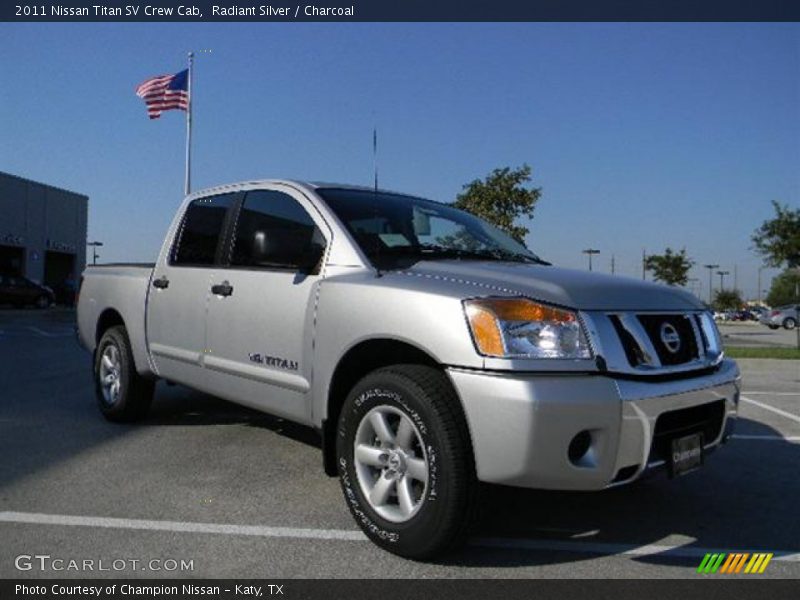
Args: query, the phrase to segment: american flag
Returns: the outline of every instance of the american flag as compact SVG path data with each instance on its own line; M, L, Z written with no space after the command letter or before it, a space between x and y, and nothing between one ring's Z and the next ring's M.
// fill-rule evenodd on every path
M148 79L139 85L136 90L136 95L145 100L149 118L154 119L159 118L163 110L178 109L187 111L189 106L188 77L188 69L173 75L162 75Z

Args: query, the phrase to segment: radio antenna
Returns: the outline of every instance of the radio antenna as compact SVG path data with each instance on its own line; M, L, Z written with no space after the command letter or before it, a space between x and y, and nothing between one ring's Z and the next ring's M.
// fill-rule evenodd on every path
M374 180L374 188L376 195L378 188L378 169L377 146L377 128L378 127L374 126L373 131L373 158Z
M376 226L379 224L378 197L378 177L377 154L377 126L373 125L373 162L374 176L373 199L373 205ZM375 255L376 271L376 277L382 277L382 274L380 266L380 250L382 242L378 233L376 233L376 251Z

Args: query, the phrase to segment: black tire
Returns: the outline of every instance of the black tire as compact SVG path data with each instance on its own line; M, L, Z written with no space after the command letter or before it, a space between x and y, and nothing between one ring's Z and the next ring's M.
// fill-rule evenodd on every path
M115 326L107 330L103 335L95 352L94 369L95 393L100 410L107 420L117 422L130 422L143 418L147 413L152 401L154 390L154 381L142 377L136 370L129 339L124 326ZM101 379L109 372L108 363L104 363L104 356L113 356L116 350L118 367L112 369L118 382L118 390L116 394L106 393Z
M35 299L34 306L38 309L46 309L50 307L52 303L49 297L45 295L40 295Z
M392 553L412 559L428 559L457 547L465 540L476 517L479 490L467 425L458 399L446 375L435 368L419 365L398 365L377 370L364 377L349 393L339 418L337 433L337 458L340 480L346 502L356 522L374 543ZM426 465L427 481L424 485L415 481L415 511L403 522L388 520L377 511L389 505L375 509L362 487L364 469L374 469L372 484L383 478L390 479L388 462L382 467L365 467L355 461L355 445L360 424L369 422L367 415L376 409L397 415L398 423L405 416L413 425L420 452L410 451L409 457L421 457ZM394 493L399 512L399 481ZM397 423L391 433L396 434L399 428ZM384 448L381 442L376 449L381 452Z
M780 328L778 327L780 326L771 324L767 326L772 330L776 330Z
M797 320L792 317L787 317L783 322L782 324L785 329L790 330L794 329L797 325Z

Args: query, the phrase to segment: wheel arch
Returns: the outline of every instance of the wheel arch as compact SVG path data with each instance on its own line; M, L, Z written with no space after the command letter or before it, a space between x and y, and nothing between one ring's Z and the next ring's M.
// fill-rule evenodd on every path
M99 315L96 326L95 333L95 348L99 343L101 338L107 330L115 326L121 325L127 329L126 325L122 316L115 308L107 308Z
M143 376L149 378L156 378L155 373L151 370L147 355L143 351L144 343L137 335L138 331L131 331L125 319L120 311L112 307L108 307L101 311L96 324L95 331L93 357L96 352L101 338L110 328L117 326L121 326L125 328L130 343L135 366L138 373Z
M444 371L444 366L427 352L408 342L390 338L374 338L359 342L352 347L341 357L334 370L328 388L326 402L326 416L322 423L322 438L323 464L326 475L338 476L336 461L336 430L340 412L348 393L359 380L369 373L383 367L400 364L416 364L429 366Z

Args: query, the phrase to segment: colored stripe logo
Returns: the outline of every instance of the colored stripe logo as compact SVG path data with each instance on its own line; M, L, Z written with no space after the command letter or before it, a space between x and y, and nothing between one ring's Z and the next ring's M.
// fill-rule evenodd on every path
M717 573L726 574L758 574L763 573L773 556L773 553L708 553L704 557L697 569L697 573L706 574L713 574Z

